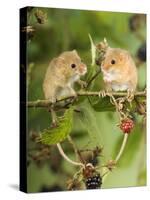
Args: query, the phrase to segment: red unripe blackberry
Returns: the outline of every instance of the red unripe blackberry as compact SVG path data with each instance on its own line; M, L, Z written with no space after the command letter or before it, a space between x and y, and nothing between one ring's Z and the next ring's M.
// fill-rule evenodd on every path
M123 120L122 121L120 125L120 129L125 133L130 133L134 126L134 124L133 120L132 120L128 118Z

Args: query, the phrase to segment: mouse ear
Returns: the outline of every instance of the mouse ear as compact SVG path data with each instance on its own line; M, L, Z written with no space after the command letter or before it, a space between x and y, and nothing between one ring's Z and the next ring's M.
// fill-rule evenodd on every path
M130 56L130 55L127 51L123 51L121 50L119 54L119 58L121 62L122 61L125 59L128 60Z
M65 61L65 60L63 56L59 56L58 59L59 60L63 61L61 62Z
M71 51L78 56L79 56L76 50L75 49Z
M81 60L81 59L77 51L74 49L72 52L75 57L80 60Z
M110 54L108 53L112 51L112 48L108 46L106 50L105 51L104 57L107 57L107 54Z
M60 57L56 58L56 65L61 66L63 65L61 64L65 64L65 60L63 56L58 56Z
M77 53L76 49L75 49L73 50L72 51L72 52Z

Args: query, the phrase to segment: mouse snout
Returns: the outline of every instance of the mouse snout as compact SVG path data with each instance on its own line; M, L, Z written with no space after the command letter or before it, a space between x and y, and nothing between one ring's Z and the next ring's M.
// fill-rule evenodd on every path
M105 70L103 71L108 71L110 68L111 67L110 64L102 63L101 67L102 71Z
M81 64L79 67L79 72L82 76L83 75L87 73L87 66L85 64Z

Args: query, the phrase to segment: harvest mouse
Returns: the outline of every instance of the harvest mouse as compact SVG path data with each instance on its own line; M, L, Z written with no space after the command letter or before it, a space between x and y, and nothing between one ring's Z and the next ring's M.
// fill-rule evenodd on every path
M132 57L131 56L128 51L118 48L112 48L108 47L105 54L104 59L101 64L101 68L103 75L103 79L106 85L106 89L108 90L121 91L125 91L133 93L135 92L137 84L137 69L134 62Z
M74 83L80 81L80 76L82 76L86 74L87 70L87 68L85 64L81 62L81 59L78 54L76 50L72 50L74 51L66 51L60 54L57 58L53 58L48 67L45 76L43 84L43 88L44 94L46 99L49 99L53 104L58 99L69 96L76 96L76 93L74 89Z

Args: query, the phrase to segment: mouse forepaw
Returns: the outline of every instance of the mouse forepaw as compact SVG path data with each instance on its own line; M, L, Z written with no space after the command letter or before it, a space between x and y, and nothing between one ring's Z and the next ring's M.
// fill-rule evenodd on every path
M107 93L106 95L107 91L103 90L100 90L98 96L103 98L106 97Z

